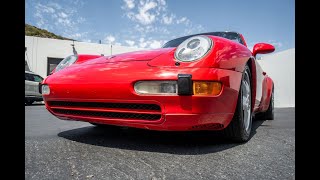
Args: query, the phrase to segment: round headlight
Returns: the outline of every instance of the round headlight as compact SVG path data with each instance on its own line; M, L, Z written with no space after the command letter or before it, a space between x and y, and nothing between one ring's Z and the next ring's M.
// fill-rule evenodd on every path
M198 35L200 36L194 36L187 39L178 46L175 52L175 58L180 61L187 62L193 61L197 60L201 58L209 52L213 44L213 41L209 38L208 37L203 35Z
M66 67L70 66L71 65L77 60L78 56L74 55L69 55L71 56L68 56L61 61L56 67L55 72L57 72L65 68Z

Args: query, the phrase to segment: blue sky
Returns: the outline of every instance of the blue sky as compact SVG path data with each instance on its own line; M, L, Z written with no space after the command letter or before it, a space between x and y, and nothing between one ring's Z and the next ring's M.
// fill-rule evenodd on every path
M25 0L25 22L27 23L65 37L72 38L81 41L96 43L100 41L105 44L113 44L143 48L158 48L167 41L174 38L195 33L217 31L236 31L243 34L247 42L248 46L252 50L253 45L258 42L266 42L272 44L276 47L276 51L281 51L295 47L295 0L246 0L242 1L236 0L127 0Z

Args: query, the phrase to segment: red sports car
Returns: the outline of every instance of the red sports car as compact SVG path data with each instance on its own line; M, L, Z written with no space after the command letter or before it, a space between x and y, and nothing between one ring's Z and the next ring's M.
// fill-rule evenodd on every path
M239 142L244 142L248 140L251 132L252 117L259 112L266 119L272 120L274 116L273 108L274 94L274 87L272 79L263 71L255 58L257 54L271 53L275 50L274 46L264 43L255 44L252 53L248 48L242 35L235 32L211 32L182 37L169 41L160 49L133 52L92 59L88 59L80 64L74 64L70 63L44 80L42 86L42 92L47 110L60 119L65 120L85 121L99 126L108 125L124 126L154 130L168 131L223 130L227 136Z

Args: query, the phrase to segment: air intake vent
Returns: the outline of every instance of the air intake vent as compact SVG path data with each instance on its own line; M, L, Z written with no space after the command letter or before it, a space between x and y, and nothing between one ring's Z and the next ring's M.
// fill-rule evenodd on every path
M159 105L153 104L147 104L129 103L112 103L94 102L76 102L58 101L50 101L47 103L51 106L62 106L71 107L69 106L76 107L87 107L106 108L124 109L128 109L147 110L154 110L161 111L161 109Z
M160 120L162 115L161 114L161 107L156 104L150 104L128 103L115 103L93 102L79 102L57 101L48 101L47 103L49 107L55 114L64 115L67 117L70 116L95 117L110 119L114 119L135 120L146 120L153 121Z
M102 117L116 119L133 119L152 120L157 120L161 118L161 115L159 114L146 114L130 113L126 113L108 112L104 112L88 111L70 110L55 109L54 111L55 113L71 115L89 116L92 117Z

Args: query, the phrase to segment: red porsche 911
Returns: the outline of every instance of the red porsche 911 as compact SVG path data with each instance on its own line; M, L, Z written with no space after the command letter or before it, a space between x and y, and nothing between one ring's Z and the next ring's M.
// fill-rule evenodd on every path
M272 120L274 116L274 87L272 79L262 70L256 59L256 54L272 53L275 49L273 45L262 43L255 44L252 53L248 48L242 35L235 32L211 32L182 37L168 41L161 49L139 51L109 56L104 56L75 63L75 59L69 58L71 62L65 62L56 72L49 76L43 81L41 90L47 110L55 116L63 120L72 120L88 122L98 126L112 125L166 131L222 130L227 137L239 142L248 141L251 131L253 116L259 113L262 118Z

